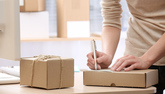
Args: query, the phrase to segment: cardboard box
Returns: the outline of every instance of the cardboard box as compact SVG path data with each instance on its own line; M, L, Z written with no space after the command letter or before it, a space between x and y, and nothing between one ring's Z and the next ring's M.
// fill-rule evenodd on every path
M134 70L127 72L123 71L119 72L112 72L109 70L92 71L84 71L83 74L83 80L84 85L88 85L103 86L111 86L128 87L149 87L158 83L158 70L154 70L149 69L145 70Z
M38 39L49 38L49 15L47 11L42 11L44 12L32 12L28 13L26 12L20 13L20 33L21 39Z
M46 0L21 0L22 3L23 1L23 5L20 6L20 12L32 12L45 11L46 9Z
M60 37L66 38L67 37L89 37L90 35L90 5L89 0L56 0L57 4L57 36Z
M74 60L71 58L52 58L45 60L37 61L36 60L34 64L34 60L37 58L22 58L20 62L20 85L25 85L34 87L38 87L48 89L62 88L67 87L73 87L74 85Z

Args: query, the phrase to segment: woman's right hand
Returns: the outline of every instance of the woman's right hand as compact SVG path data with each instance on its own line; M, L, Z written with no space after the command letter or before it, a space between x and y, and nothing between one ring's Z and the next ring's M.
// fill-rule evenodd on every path
M97 59L96 60L97 64L97 68L98 70L108 68L112 61L112 58L108 55L102 52L96 51L96 55ZM88 57L87 61L87 65L90 69L94 70L95 68L95 62L93 56L93 52L89 52L91 53L87 54L87 59Z

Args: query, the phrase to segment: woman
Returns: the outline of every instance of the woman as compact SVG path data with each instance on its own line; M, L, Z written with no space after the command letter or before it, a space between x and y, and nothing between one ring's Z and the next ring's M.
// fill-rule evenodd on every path
M124 56L118 59L115 63L111 68L111 70L115 71L119 71L123 69L126 71L129 71L135 69L146 69L151 68L158 69L159 71L159 83L157 86L157 94L162 94L163 90L165 87L165 1L163 0L127 0L127 2L131 15L129 22L129 27L127 31L126 46ZM104 20L103 22L102 39L103 52L97 52L97 57L98 69L104 68L108 68L111 63L115 53L118 43L120 35L121 27L120 20L122 11L120 3L120 0L102 0L101 4L102 6L102 13ZM87 65L88 65L90 69L94 69L94 64L93 55L94 54L90 53L86 56L88 57L88 61Z

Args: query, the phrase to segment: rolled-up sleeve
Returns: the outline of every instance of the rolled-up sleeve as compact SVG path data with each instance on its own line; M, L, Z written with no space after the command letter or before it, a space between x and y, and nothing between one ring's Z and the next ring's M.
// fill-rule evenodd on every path
M102 10L101 10L103 18L103 26L111 26L116 27L120 29L121 29L121 21L120 20L122 11L121 7L120 0L102 0L101 2Z

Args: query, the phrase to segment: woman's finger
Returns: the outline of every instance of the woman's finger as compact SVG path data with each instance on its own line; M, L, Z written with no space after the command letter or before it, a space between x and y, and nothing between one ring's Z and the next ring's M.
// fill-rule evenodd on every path
M133 64L130 66L124 69L125 71L129 71L137 68L137 64L135 64L137 63Z
M133 57L128 55L125 56L121 58L117 61L115 63L111 68L112 71L116 71L122 64L123 62L124 64L125 60L133 59Z
M88 54L87 55L88 61L94 64L93 53L92 52Z
M137 61L134 59L127 59L129 60L126 60L119 66L120 67L115 70L120 71L122 70L122 69L135 63Z

